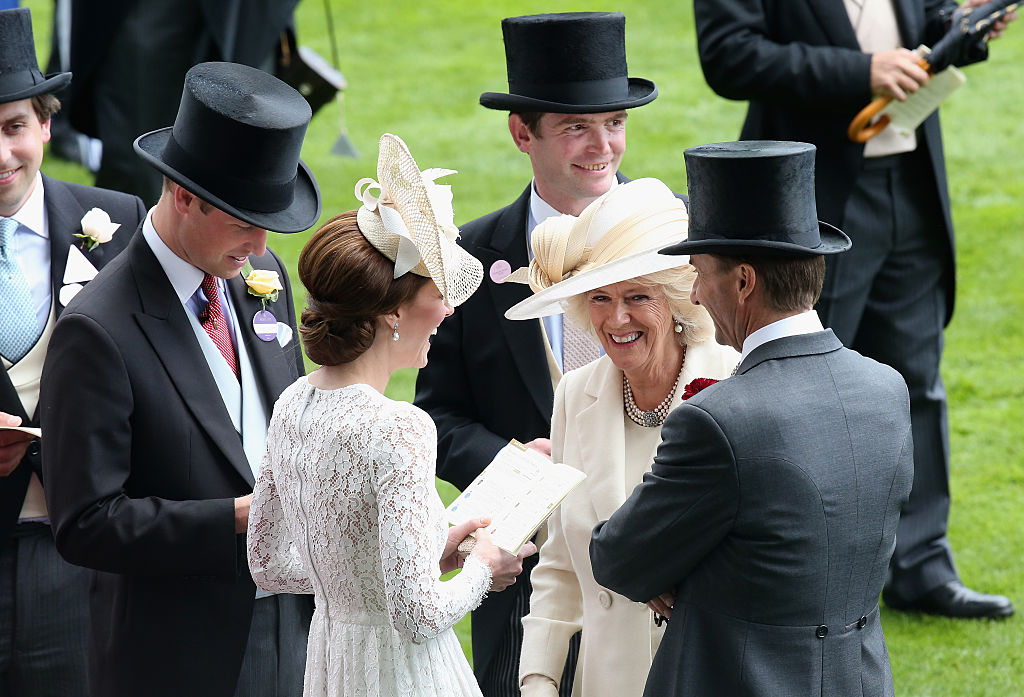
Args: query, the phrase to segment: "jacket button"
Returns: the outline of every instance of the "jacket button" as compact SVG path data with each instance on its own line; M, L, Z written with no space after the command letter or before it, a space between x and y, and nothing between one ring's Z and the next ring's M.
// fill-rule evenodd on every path
M824 625L820 625L816 630L816 635L820 640L826 637L828 633L828 627Z
M612 602L612 598L609 592L603 590L598 592L598 601L602 608L606 609L610 608Z
M863 616L858 620L857 625L858 629L861 629L865 627L867 623L867 620L866 616Z
M40 451L40 446L38 440L33 440L29 445L27 449L27 454L34 457L39 455Z

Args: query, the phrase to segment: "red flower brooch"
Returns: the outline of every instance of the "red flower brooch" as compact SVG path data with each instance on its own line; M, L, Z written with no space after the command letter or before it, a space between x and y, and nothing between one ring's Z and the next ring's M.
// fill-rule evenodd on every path
M682 398L684 401L695 395L707 387L716 383L719 380L707 378L696 378L685 386Z

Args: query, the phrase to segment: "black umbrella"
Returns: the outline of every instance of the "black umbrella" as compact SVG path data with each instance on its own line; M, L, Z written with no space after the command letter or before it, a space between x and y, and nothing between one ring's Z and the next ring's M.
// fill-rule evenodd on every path
M1020 0L992 0L984 4L973 7L960 7L954 12L950 29L932 48L928 56L919 60L918 65L933 75L952 65L969 62L972 56L983 55L988 35L995 23L1021 6ZM881 132L890 123L889 115L882 115L874 124L868 124L891 101L892 97L877 97L854 118L848 129L848 137L855 142L865 142Z

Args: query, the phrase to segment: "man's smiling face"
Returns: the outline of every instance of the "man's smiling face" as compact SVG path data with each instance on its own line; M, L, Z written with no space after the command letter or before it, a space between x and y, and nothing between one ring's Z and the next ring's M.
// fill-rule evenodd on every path
M538 193L548 203L561 212L577 215L592 201L608 191L613 184L626 146L626 110L591 114L570 114L544 113L538 123L536 133L531 132L517 115L513 115L510 123L517 146L530 156Z
M35 180L43 159L44 144L50 140L50 120L40 121L29 98L19 101L0 104L0 216L10 217L18 211L33 191Z

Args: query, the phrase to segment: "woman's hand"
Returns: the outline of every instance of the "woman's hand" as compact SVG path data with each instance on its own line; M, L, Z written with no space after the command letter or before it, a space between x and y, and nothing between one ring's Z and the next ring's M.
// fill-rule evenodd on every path
M491 523L489 518L479 518L469 520L449 528L447 540L440 561L440 573L444 574L463 567L466 555L458 551L458 546L474 531Z
M512 555L495 546L492 541L486 527L481 527L475 532L476 544L471 555L478 558L490 567L492 575L491 591L500 591L515 583L517 577L522 571L522 560L536 553L537 549L533 542L528 542L522 547L518 555Z

